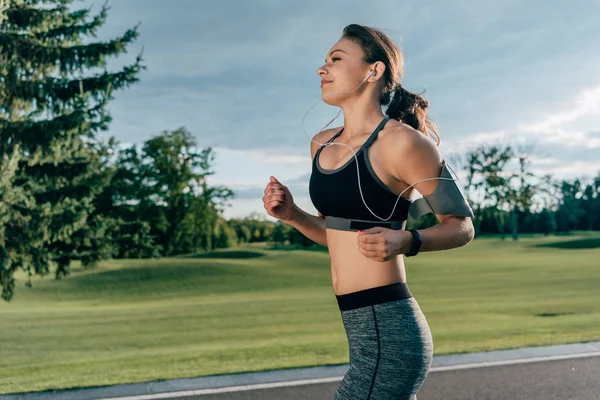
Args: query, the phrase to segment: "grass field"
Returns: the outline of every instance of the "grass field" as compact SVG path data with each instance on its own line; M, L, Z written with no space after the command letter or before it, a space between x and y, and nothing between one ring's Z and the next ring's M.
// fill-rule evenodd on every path
M24 280L19 280L15 301L0 304L0 394L92 386L305 366L348 363L348 349L344 330L331 287L327 253L322 251L290 250L270 250L264 246L253 246L215 253L158 260L114 260L91 270L73 269L72 277L59 281L47 278L33 280L33 288L24 288ZM467 247L440 253L424 253L407 261L408 285L425 313L434 336L435 355L600 340L600 234L565 237L526 237L516 242L494 238L477 239Z

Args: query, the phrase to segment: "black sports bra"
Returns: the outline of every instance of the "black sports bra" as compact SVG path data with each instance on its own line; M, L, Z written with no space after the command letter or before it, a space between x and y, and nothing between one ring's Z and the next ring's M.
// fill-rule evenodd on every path
M309 192L311 200L316 209L326 218L326 227L334 229L355 231L361 229L367 229L374 226L380 226L392 229L404 229L406 222L411 201L404 198L400 198L393 214L387 221L382 221L371 213L362 200L358 185L356 160L358 163L358 170L360 174L360 183L365 203L379 217L387 219L390 215L398 196L387 187L375 173L370 162L368 149L377 137L378 133L391 118L386 117L380 124L356 153L356 159L353 155L343 166L332 170L323 169L319 163L319 157L324 145L319 148L314 156L312 170L309 183ZM343 132L343 128L326 142L331 143Z

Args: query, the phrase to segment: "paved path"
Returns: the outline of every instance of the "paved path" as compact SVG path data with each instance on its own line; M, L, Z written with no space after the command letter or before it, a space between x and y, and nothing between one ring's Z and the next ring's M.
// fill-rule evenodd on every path
M492 400L516 399L539 400L600 400L600 342L590 343L526 348L520 349L434 357L432 369L418 395L418 400ZM347 369L347 365L329 367L318 367L198 378L66 391L55 393L37 393L0 396L0 400L90 400L95 399L144 400L173 399L226 400L279 400L330 399Z

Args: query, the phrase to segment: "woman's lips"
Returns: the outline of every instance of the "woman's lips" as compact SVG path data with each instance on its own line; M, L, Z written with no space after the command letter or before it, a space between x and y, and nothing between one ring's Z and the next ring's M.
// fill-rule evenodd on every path
M330 83L333 81L322 80L321 82L321 86L322 88L325 84Z

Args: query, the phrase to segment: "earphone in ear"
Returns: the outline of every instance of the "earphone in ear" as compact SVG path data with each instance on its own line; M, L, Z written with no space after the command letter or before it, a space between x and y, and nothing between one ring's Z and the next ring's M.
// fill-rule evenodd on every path
M369 78L375 74L375 72L374 71L370 71L369 73L363 80L359 86L365 83Z

